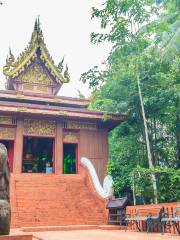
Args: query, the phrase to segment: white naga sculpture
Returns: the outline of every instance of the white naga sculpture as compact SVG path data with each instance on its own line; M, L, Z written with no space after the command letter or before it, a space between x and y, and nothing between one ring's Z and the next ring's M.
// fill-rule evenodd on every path
M113 181L111 176L109 175L106 176L103 183L103 187L101 184L97 175L95 168L92 163L88 158L82 157L81 160L81 165L87 168L88 171L91 178L96 191L102 198L111 198L113 195Z

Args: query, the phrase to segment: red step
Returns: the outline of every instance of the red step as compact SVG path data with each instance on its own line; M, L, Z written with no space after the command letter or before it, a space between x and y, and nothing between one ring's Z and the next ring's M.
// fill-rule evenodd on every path
M11 176L11 197L12 219L12 227L28 227L51 226L83 225L100 225L107 224L107 212L105 208L106 201L98 197L94 192L90 186L91 185L86 175L79 174L75 175L35 174L20 174Z
M66 226L52 226L34 227L24 227L20 229L24 232L38 232L55 231L68 231L85 230L95 230L99 229L104 230L126 230L127 228L126 226L108 225L70 225Z

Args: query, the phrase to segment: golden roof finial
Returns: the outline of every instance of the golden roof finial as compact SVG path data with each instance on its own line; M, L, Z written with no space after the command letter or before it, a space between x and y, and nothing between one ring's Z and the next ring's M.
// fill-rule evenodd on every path
M35 21L34 27L34 31L37 31L37 33L40 29L40 16L39 14Z
M38 15L37 22L38 30L40 30L40 15Z
M37 18L35 21L34 27L34 31L37 31L38 29Z
M42 43L43 36L42 29L41 31L40 25L39 14L35 21L34 27L34 31L33 31L31 39L30 44L35 45L37 43L39 45L41 41Z

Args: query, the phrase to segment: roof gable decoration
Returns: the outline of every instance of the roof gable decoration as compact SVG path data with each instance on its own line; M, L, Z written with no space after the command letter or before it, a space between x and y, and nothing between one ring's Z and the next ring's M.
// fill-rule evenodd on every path
M63 69L64 57L61 62L56 66L52 58L49 53L44 41L42 30L41 31L40 25L39 18L35 20L34 30L31 39L28 45L25 49L15 61L15 57L12 53L10 49L9 51L9 55L6 60L6 64L3 68L3 72L7 79L17 77L21 73L31 64L33 60L37 58L39 53L40 58L44 64L45 66L53 77L57 84L61 85L70 81L70 77L68 72L68 68L67 64L63 75Z

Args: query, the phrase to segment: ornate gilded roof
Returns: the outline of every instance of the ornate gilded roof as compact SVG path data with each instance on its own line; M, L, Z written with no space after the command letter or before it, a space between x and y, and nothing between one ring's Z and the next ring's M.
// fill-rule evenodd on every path
M26 67L30 65L32 61L36 58L38 53L40 54L40 58L45 65L56 81L56 82L61 84L69 82L70 78L67 65L63 75L63 63L64 59L56 66L52 58L49 53L43 38L43 33L40 27L40 24L39 19L36 19L31 39L28 45L25 49L15 61L15 57L12 53L10 49L9 54L9 55L6 60L6 64L3 68L3 72L6 77L9 78L13 78L19 76L20 73L24 71Z

